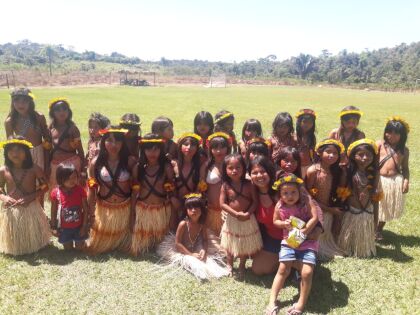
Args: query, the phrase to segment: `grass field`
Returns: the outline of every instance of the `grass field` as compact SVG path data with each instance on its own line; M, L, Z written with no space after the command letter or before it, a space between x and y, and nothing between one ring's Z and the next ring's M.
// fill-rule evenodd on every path
M418 314L420 308L418 287L419 283L420 240L418 206L420 202L419 184L420 122L420 94L391 93L322 88L237 86L224 89L209 89L194 87L133 88L127 87L91 88L64 88L34 89L38 110L46 114L48 99L59 96L67 96L71 102L75 121L81 130L85 144L87 137L87 118L92 111L99 111L107 115L115 122L125 112L135 112L141 116L143 132L148 132L153 118L164 114L174 119L176 135L191 130L193 118L196 112L203 109L214 113L223 108L235 112L237 134L239 134L244 120L252 117L260 119L263 124L266 136L270 134L272 120L278 111L287 111L293 114L300 108L310 107L318 111L317 128L317 139L325 138L329 130L338 125L338 114L341 108L347 105L358 105L364 112L360 127L370 138L381 139L386 117L397 114L406 118L411 126L408 144L410 151L411 183L404 216L400 221L388 223L384 235L387 240L377 245L378 257L370 259L358 259L348 258L318 265L315 274L312 291L307 307L307 314ZM152 254L136 259L116 253L91 258L84 255L64 252L55 241L53 245L35 254L17 258L0 255L0 314L20 313L79 314L161 313L262 314L267 304L273 276L255 277L248 271L243 282L228 278L217 281L201 283L187 273L167 274L155 267L157 258ZM288 282L280 297L283 312L297 297L298 291L295 283ZM10 102L7 90L0 90L0 119L5 120ZM4 139L4 129L1 125L0 133Z

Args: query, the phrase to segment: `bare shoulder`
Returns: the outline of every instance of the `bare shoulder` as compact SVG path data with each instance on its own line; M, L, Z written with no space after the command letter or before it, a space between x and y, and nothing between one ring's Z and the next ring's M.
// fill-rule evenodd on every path
M315 173L316 172L317 164L312 164L307 170L307 175L310 175Z

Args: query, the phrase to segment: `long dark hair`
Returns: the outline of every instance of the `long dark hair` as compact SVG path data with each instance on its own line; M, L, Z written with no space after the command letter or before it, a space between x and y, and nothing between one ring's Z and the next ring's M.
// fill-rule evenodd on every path
M313 123L313 127L309 130L307 134L308 140L308 144L309 148L313 150L315 148L316 142L315 129L316 131L316 120L314 116L309 114L303 114L298 117L296 123L296 134L298 142L303 143L303 132L301 127L301 123L303 119L311 119Z
M220 136L212 138L209 142L209 146L208 151L209 149L209 155L210 159L207 166L207 171L209 171L211 167L215 164L215 159L211 151L211 150L220 146L223 148L226 147L227 149L227 155L229 155L230 154L232 149L230 145L228 140L223 137Z
M182 145L186 142L188 141L197 148L196 152L192 158L192 167L193 169L192 180L195 186L199 183L200 175L200 154L199 149L200 147L199 142L196 138L192 137L185 137L178 142L178 158L180 163L179 164L179 171L181 174L184 164L184 157L182 151Z
M378 162L377 157L374 150L371 145L365 144L361 144L353 149L349 157L348 171L347 176L347 183L350 188L353 189L353 178L357 171L357 165L355 161L355 156L357 152L361 149L365 149L371 152L373 158L371 164L367 166L366 170L368 181L368 185L374 186L375 180L375 176L378 169Z
M248 166L250 162L250 154L252 153L261 156L269 157L270 153L270 151L268 145L264 142L260 141L256 141L251 143L247 146L246 155L246 162Z
M17 143L12 143L5 145L4 150L5 165L10 169L10 168L14 168L14 166L13 162L9 159L8 154L9 150L16 146L17 146L23 149L25 153L25 158L22 164L22 168L25 169L29 169L33 167L33 162L32 157L30 151L30 149L25 145ZM23 137L16 137L16 139L24 140L23 139Z
M106 133L101 137L98 156L95 165L95 174L98 180L99 176L98 177L99 173L102 168L103 167L108 165L108 153L105 147L105 141L110 137L111 133ZM128 161L129 151L127 146L125 142L125 137L123 133L116 132L112 134L116 141L122 142L122 146L119 152L119 169L128 171ZM117 127L111 127L112 128L119 128Z
M255 132L257 137L262 137L262 127L260 121L256 119L252 118L246 121L242 129L242 139L245 143L247 141L245 138L245 132L248 131L253 131Z
M297 161L297 167L293 174L300 178L302 177L301 174L301 161L299 152L295 147L287 146L288 147L284 147L280 150L276 164L277 163L280 168L281 161L287 158L287 156L291 155L294 160Z
M248 168L248 174L250 175L252 170L254 166L259 166L265 169L265 170L269 176L270 179L269 184L269 189L268 194L269 192L270 196L274 196L277 192L272 189L273 184L276 179L276 176L275 167L271 160L268 157L264 156L257 156L254 160L250 161Z
M332 146L336 149L338 153L338 157L336 162L332 165L330 167L330 172L332 177L332 181L330 194L329 203L330 206L336 206L340 205L340 201L338 197L337 198L337 193L336 191L339 185L342 174L342 170L340 166L339 167L340 159L340 152L341 148L337 145L333 144L326 144L319 147L316 155L315 156L315 160L316 164L321 162L321 157L322 153L327 147Z
M160 154L158 160L159 168L157 172L157 178L163 177L165 172L165 168L167 164L167 161L165 155L164 142L145 142L140 144L140 157L138 167L138 180L140 181L144 179L146 175L146 167L148 166L148 162L145 151L151 149L155 147L160 150ZM158 135L153 133L149 133L143 136L143 140L154 140L163 139Z
M214 129L216 132L219 131L227 132L225 129L226 123L231 120L234 120L234 115L230 112L226 110L222 110L215 114L215 124ZM231 114L230 116L226 118L219 121L216 121L225 114Z
M151 131L154 134L161 135L162 132L168 127L173 127L173 123L171 119L168 118L163 116L159 116L152 122Z
M223 162L223 166L222 177L223 182L228 182L226 183L231 184L231 179L228 175L226 169L229 162L230 161L234 159L238 159L241 164L243 169L243 173L241 177L241 182L246 181L246 172L247 170L245 161L242 155L237 153L233 153L226 156Z
M209 132L206 136L206 137L213 133L214 127L214 123L212 115L209 112L205 111L201 111L197 113L194 119L194 133L198 134L197 126L202 123L203 123L209 126Z
M29 118L30 120L33 124L35 127L37 124L37 114L35 110L35 104L33 98L28 94L32 93L30 89L25 88L21 88L14 90L11 94L11 102L10 111L8 115L11 119L12 130L16 127L17 120L19 116L19 112L15 109L14 105L14 101L19 98L22 98L28 101L29 106L28 111Z
M51 118L51 122L50 127L54 127L55 125L55 119L54 112L56 111L57 107L61 107L68 110L68 116L66 121L66 125L70 126L74 124L74 123L72 120L72 114L73 114L69 103L65 100L59 100L51 104L49 111L49 117Z
M187 218L187 210L193 208L199 208L201 209L201 213L200 217L198 221L200 224L204 224L206 220L207 214L207 208L206 203L204 199L199 197L192 197L185 200L184 204L185 214Z
M140 131L140 117L137 114L133 113L125 113L121 118L121 120L119 124L121 128L123 128L127 129L131 131L138 132ZM139 123L139 124L131 124L128 122L132 122Z
M400 152L403 155L407 139L408 133L406 128L404 124L399 121L393 120L389 120L391 121L388 121L385 127L383 138L384 138L385 143L387 142L385 134L388 133L394 132L400 135L400 140L396 146L396 151Z
M106 128L110 125L110 121L109 118L98 112L92 112L90 116L88 121L88 125L90 122L94 122L98 123L98 124L101 129L105 129Z
M289 129L288 130L289 135L290 135L294 132L293 119L291 115L287 112L281 112L277 114L272 124L273 132L272 130L273 135L276 135L275 131L277 127L281 126L282 125L287 125Z

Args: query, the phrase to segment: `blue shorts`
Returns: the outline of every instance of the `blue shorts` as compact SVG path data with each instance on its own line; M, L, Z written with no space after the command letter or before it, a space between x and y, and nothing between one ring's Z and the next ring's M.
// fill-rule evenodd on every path
M76 228L61 228L58 230L59 234L59 238L58 239L59 243L63 244L68 243L73 241L78 242L79 242L83 241L87 239L87 237L80 237L79 233L81 228L82 227L78 227Z
M281 240L273 238L268 234L264 225L263 224L259 224L261 234L263 243L263 250L273 253L277 254L280 252L281 244Z
M293 261L297 261L295 260L301 261L308 264L316 265L316 254L317 253L312 250L300 250L294 249L284 245L282 245L281 248L279 255L279 260L280 262Z

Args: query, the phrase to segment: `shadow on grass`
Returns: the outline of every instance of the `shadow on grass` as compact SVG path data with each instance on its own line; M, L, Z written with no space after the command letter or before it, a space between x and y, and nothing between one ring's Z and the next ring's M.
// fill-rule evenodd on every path
M350 292L346 284L341 281L334 281L331 276L331 271L327 268L320 264L318 264L315 269L311 292L306 307L306 311L316 313L327 314L336 308L341 308L347 306ZM271 288L271 287L275 274L261 276L257 276L250 271L248 271L245 276L245 280L247 283L264 287ZM291 299L287 300L282 300L280 303L280 308L289 307L298 300L298 294ZM291 285L299 289L299 283L294 278L294 270L291 274L285 284L286 287Z
M389 258L396 262L405 263L413 261L413 258L402 251L402 246L409 247L416 247L420 246L420 237L415 236L411 235L399 235L394 233L390 231L383 231L384 240L378 242L378 245L391 246L394 248L385 248L377 245L377 251L378 257L383 258Z
M62 266L70 264L75 261L80 260L87 260L96 263L101 263L106 262L111 259L139 261L147 261L153 263L157 263L159 259L154 253L148 253L138 257L134 257L122 252L115 251L92 256L82 251L72 250L67 251L61 248L59 248L53 245L48 245L48 246L33 254L13 257L17 261L24 261L32 266L37 266L43 264L61 265Z

